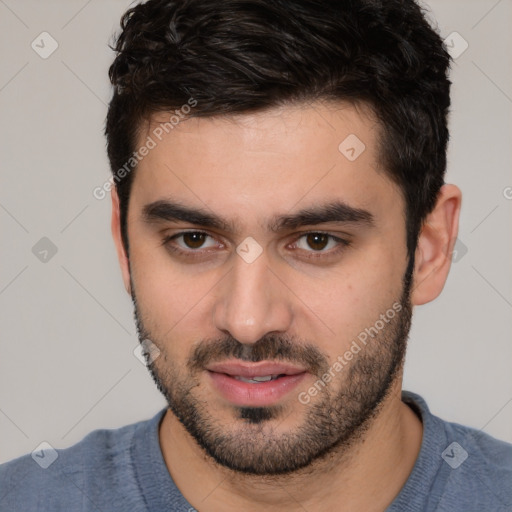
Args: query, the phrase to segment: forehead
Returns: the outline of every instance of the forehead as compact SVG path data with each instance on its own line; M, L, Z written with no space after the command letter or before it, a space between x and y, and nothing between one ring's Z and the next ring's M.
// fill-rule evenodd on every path
M230 153L234 155L237 149L259 153L271 153L303 157L314 157L326 151L337 157L340 153L353 162L363 148L362 143L368 148L366 162L370 161L373 154L374 145L379 133L379 126L370 108L363 103L355 105L344 102L321 102L290 104L250 113L220 115L211 117L193 117L181 119L172 113L164 112L153 114L148 122L144 124L139 137L139 143L143 145L145 137L150 136L156 139L156 143L173 144L177 145L185 143L195 146L200 154L214 151L216 146L228 141L233 143ZM356 142L357 153L343 152L339 145L351 135L350 140Z
M153 147L138 165L132 187L133 200L142 205L170 197L190 206L205 207L225 216L242 218L267 217L293 210L294 206L307 207L318 203L340 199L356 207L367 208L371 206L376 215L390 208L402 207L402 196L399 189L379 166L378 151L379 126L367 107L333 102L279 107L254 113L211 117L193 117L169 124L169 113L156 113L140 133L139 146L143 145L151 139Z

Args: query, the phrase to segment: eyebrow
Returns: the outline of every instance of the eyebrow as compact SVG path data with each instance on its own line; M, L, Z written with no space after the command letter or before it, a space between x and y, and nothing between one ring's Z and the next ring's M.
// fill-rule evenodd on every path
M316 225L326 223L339 223L362 224L370 227L374 225L374 216L368 210L352 207L341 201L334 201L322 205L309 207L292 214L280 215L275 217L269 222L268 229L274 232L293 229L308 225ZM148 223L163 221L174 222L182 221L204 227L230 232L236 231L237 223L225 219L217 215L204 210L188 207L169 200L159 200L144 206L142 215L144 220Z
M308 225L316 225L324 223L343 223L362 224L371 227L374 225L374 218L373 214L366 210L353 207L341 201L335 201L322 205L310 207L289 215L278 216L270 223L270 230L274 231L278 231L286 229L294 229Z
M233 223L229 222L214 214L205 211L201 209L197 209L184 206L168 200L159 200L144 206L142 215L145 221L149 223L163 221L175 222L180 221L198 225L209 228L214 228L225 231L234 231L234 227Z

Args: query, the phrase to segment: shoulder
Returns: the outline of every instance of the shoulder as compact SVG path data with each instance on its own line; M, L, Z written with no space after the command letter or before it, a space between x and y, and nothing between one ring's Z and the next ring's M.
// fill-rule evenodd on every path
M449 443L443 451L441 456L448 467L448 476L445 488L441 497L446 509L462 501L467 502L468 510L480 510L492 504L492 510L499 510L508 511L512 509L512 444L497 439L481 431L454 423L443 422Z
M496 511L512 511L512 444L496 439L480 430L444 420L432 414L422 398L412 393L407 392L403 394L404 401L414 404L421 415L424 426L424 436L422 446L423 460L429 459L423 465L433 476L428 485L429 489L428 510L445 511L454 511L458 510L471 511L491 510Z
M44 510L62 511L67 510L94 510L108 498L107 503L117 495L121 500L138 491L133 476L133 464L130 452L134 433L149 422L145 421L111 430L106 429L93 431L77 444L65 449L55 449L47 444L31 453L0 465L0 509L29 511ZM133 481L133 489L129 488Z

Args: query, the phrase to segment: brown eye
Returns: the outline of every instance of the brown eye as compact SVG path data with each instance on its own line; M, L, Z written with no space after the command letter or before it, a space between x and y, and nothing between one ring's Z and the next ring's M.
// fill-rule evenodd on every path
M183 242L187 248L193 249L197 249L203 246L206 240L207 235L205 233L195 232L189 232L182 235Z
M196 231L185 231L163 238L163 244L171 251L179 251L183 254L191 255L196 253L198 254L217 249L223 249L222 244L206 232Z
M306 241L308 246L312 249L318 251L325 249L329 242L330 236L326 234L322 233L310 233L306 235Z

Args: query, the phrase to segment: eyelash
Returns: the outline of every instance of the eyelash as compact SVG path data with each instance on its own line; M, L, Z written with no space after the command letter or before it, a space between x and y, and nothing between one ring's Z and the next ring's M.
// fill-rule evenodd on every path
M333 241L337 244L335 248L324 252L322 251L310 251L304 250L303 257L309 259L326 258L337 255L341 252L347 248L351 246L351 241L335 236L327 232L319 231L309 231L302 234L296 238L292 244L297 244L299 240L311 234L326 235L329 239Z
M337 247L326 252L320 251L308 251L304 250L303 258L310 259L324 258L336 255L345 249L351 246L352 242L348 240L340 238L329 233L321 231L308 231L295 238L292 244L297 244L297 242L308 235L315 234L324 235L328 236L330 240L337 242ZM194 233L201 234L214 239L216 238L206 232L197 230L187 230L163 238L162 245L166 247L169 250L179 255L187 256L189 258L201 258L211 248L203 249L199 248L195 250L193 249L185 250L172 244L173 241L187 234Z

